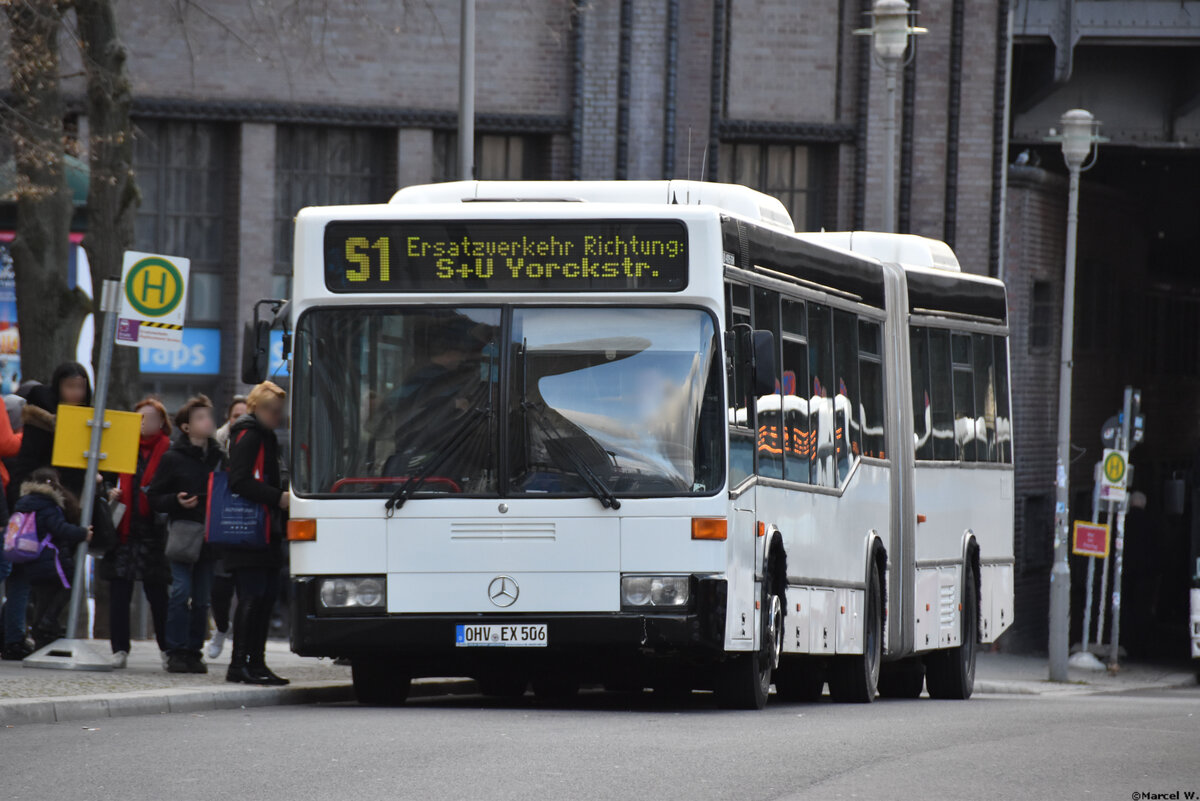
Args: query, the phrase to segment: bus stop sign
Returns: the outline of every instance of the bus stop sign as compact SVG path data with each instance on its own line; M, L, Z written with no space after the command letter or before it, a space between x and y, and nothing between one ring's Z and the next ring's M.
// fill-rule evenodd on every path
M1113 502L1121 502L1125 500L1127 490L1128 472L1128 452L1114 449L1105 449L1101 463L1101 483L1100 494L1101 500Z
M118 344L134 347L169 348L181 348L190 261L186 258L125 251L121 284L122 293L116 340Z

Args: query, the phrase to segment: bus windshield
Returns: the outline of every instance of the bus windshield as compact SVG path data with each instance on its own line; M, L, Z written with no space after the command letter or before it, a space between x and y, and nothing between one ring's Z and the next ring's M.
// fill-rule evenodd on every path
M388 496L415 475L424 480L408 494L418 497L445 495L671 496L712 493L723 484L722 384L715 324L711 314L693 309L578 307L474 308L320 309L304 314L296 336L293 476L297 493Z

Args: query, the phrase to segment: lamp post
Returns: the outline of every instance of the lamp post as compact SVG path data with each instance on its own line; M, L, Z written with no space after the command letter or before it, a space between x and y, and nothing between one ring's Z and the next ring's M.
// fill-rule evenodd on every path
M906 0L876 0L870 13L873 23L872 27L853 31L857 35L871 35L875 59L885 70L885 99L883 120L884 150L884 179L881 229L885 232L893 232L896 224L895 208L896 156L896 97L897 72L912 56L908 49L909 37L926 33L926 29L909 25L913 14Z
M459 162L460 180L471 180L475 174L474 155L475 73L475 0L461 0L460 55L458 128Z
M1059 682L1068 681L1070 606L1070 571L1068 559L1068 544L1070 529L1069 498L1070 440L1077 226L1080 173L1094 164L1095 158L1085 166L1094 144L1105 140L1097 135L1099 123L1088 111L1072 108L1061 117L1062 135L1052 132L1047 141L1059 141L1069 173L1069 186L1060 364L1054 543L1054 561L1050 578L1049 657L1049 680Z

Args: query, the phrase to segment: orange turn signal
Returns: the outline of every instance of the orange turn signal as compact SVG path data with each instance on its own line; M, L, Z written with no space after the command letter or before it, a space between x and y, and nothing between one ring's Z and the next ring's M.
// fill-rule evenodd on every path
M289 541L316 541L316 521L313 519L290 519L287 525L287 537Z
M692 539L699 540L727 540L727 520L723 518L693 518L691 526Z
M757 536L761 537L765 536L766 529L764 521L758 521L757 526Z

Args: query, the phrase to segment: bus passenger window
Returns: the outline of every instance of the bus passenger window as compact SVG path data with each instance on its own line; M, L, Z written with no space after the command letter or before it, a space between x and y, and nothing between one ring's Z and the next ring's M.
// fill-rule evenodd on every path
M810 469L811 483L829 487L836 487L836 442L834 432L834 396L836 389L834 374L832 312L830 307L814 303L808 303L809 385L808 390L811 394L809 405L810 442L812 443Z
M996 380L996 424L998 456L997 461L1007 464L1013 463L1012 442L1012 429L1010 413L1008 346L1007 338L1003 336L994 336L994 360Z
M784 475L784 445L782 411L782 399L778 380L775 393L756 398L756 420L757 474L765 477L782 479ZM754 288L753 323L754 328L771 332L776 344L776 364L780 363L779 353L780 333L779 308L780 298L777 292L762 288Z
M929 341L928 330L924 328L911 328L910 333L910 347L911 357L915 455L917 460L932 460L934 456L934 447L932 433L932 415L929 360Z
M810 478L809 472L813 443L809 423L809 403L807 389L809 385L809 358L806 338L805 307L802 301L783 300L782 305L782 345L783 357L781 379L783 399L783 419L785 462L785 479L809 484Z
M976 430L980 433L977 445L977 459L982 462L998 462L996 443L996 411L995 378L993 359L992 337L985 334L972 334L976 409Z
M882 368L881 333L878 323L863 320L859 322L859 361L861 399L857 412L862 439L863 456L875 458L886 458L885 432L884 391Z
M933 459L940 461L954 461L958 459L955 440L955 423L953 399L953 383L950 347L950 332L944 329L929 329L931 415L934 450Z
M954 412L955 439L959 460L969 462L977 461L977 444L980 438L975 410L974 383L970 334L951 334L951 345L953 370Z
M852 313L839 310L834 312L835 383L834 417L838 479L839 485L845 482L852 468L861 454L861 432L856 411L859 404L859 389L858 336L857 317Z

